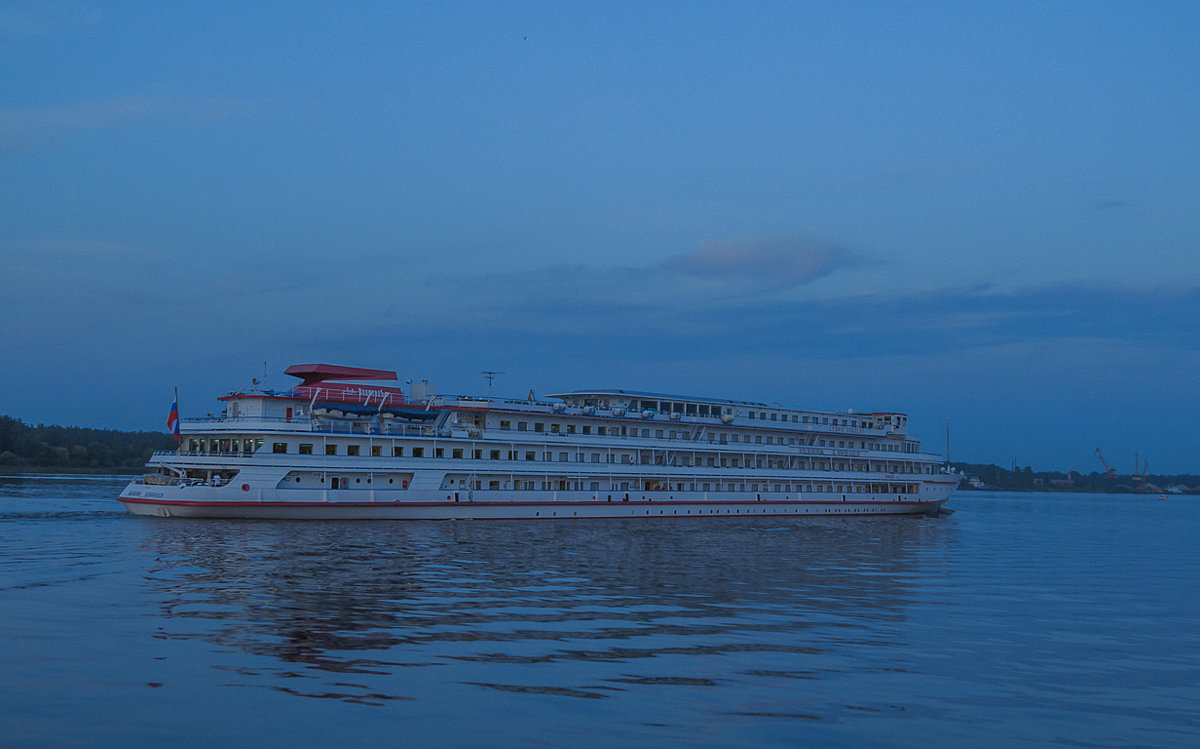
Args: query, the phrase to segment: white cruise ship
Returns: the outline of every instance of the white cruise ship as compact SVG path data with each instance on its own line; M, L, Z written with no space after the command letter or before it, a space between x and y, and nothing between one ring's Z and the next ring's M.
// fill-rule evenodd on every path
M290 366L285 372L302 380L287 392L253 388L224 395L221 415L182 421L179 450L155 453L145 474L130 483L119 498L133 514L179 517L365 519L573 518L887 514L927 513L941 508L958 485L958 476L943 473L941 457L921 451L919 441L907 434L907 416L893 412L831 412L784 408L763 403L612 389L585 390L527 399L436 395L428 382L409 383L408 391L384 383L398 380L395 372L319 364Z

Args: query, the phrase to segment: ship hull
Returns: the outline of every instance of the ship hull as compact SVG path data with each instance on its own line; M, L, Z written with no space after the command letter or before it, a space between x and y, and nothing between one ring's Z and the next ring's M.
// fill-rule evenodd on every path
M947 499L873 499L857 500L792 498L788 499L711 500L699 499L586 499L475 501L466 500L370 502L338 501L290 501L202 500L121 496L121 500L131 514L157 517L338 520L347 519L418 520L550 519L648 517L813 516L848 515L904 515L937 512Z

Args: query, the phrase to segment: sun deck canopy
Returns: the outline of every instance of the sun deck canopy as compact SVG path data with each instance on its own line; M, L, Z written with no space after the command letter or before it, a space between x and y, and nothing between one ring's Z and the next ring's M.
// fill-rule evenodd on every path
M285 370L285 374L301 378L300 387L309 386L329 380L398 380L398 374L393 371L368 369L325 364L304 364L290 366Z

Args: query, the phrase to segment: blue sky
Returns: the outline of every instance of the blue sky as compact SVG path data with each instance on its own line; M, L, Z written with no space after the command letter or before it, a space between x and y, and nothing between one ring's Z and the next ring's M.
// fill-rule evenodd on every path
M0 339L0 411L36 422L161 429L176 384L185 417L212 410L216 396L268 370L277 385L289 363L326 362L399 370L402 379L429 378L444 392L482 390L481 370L502 370L496 390L515 394L613 386L759 400L809 408L905 410L929 447L941 452L949 422L954 459L1092 471L1097 445L1126 473L1137 450L1156 472L1199 472L1200 262L1200 5L1193 3L287 3L17 3L0 7Z

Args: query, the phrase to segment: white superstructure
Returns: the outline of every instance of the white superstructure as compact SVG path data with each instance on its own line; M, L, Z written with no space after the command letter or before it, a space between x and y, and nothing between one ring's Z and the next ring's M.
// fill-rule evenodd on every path
M410 383L409 391L376 383L397 379L394 372L323 365L297 365L286 370L304 381L288 392L253 388L223 396L224 412L218 417L184 420L179 450L155 453L145 475L130 483L119 498L132 513L158 516L304 518L551 518L655 516L893 514L933 512L942 506L957 486L958 477L942 472L942 457L921 452L919 442L907 434L907 416L892 412L855 413L797 410L760 403L613 389L575 391L551 396L551 400L436 395L428 382Z

